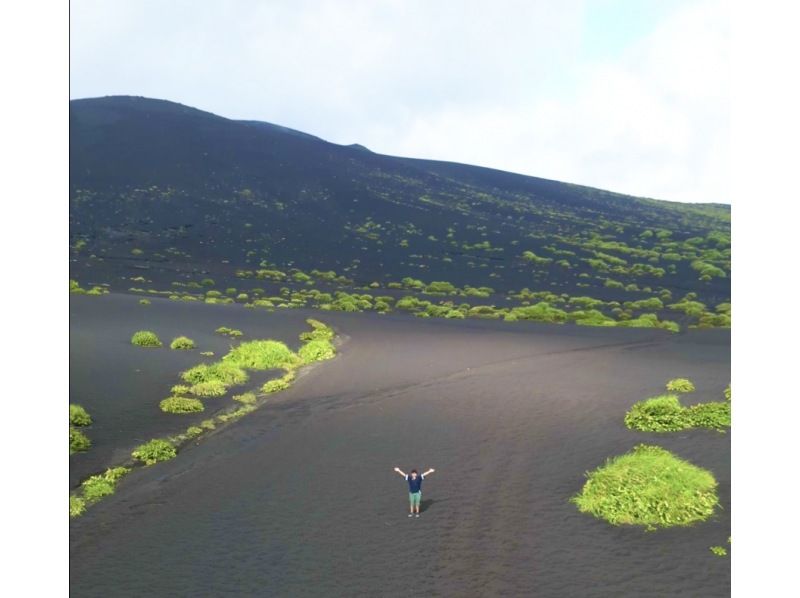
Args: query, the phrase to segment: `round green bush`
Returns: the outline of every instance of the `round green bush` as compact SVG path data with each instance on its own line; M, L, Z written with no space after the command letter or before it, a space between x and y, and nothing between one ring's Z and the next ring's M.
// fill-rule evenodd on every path
M640 525L650 529L689 525L710 518L718 504L716 491L717 483L711 473L675 456L661 447L644 445L638 445L629 453L607 460L605 465L587 474L588 479L580 493L571 499L581 512L587 513L615 525Z
M336 352L334 347L330 340L323 338L318 338L307 342L299 349L298 354L304 363L310 363L333 358Z
M150 331L138 331L131 337L131 343L138 346L147 347L161 347L162 343L156 334Z
M179 336L172 341L169 347L174 350L190 350L195 348L195 344L193 340L187 337L183 336Z
M69 422L74 425L79 426L84 426L91 425L92 420L89 414L82 406L75 404L69 404Z
M693 392L695 388L694 384L688 379L682 378L678 378L669 381L666 385L666 390L673 392L677 392L684 393Z
M154 439L139 446L131 453L132 457L149 465L174 458L176 455L176 450L173 444L163 439Z
M202 412L204 409L203 403L197 399L180 397L170 397L160 402L160 407L162 411L170 413L185 413Z

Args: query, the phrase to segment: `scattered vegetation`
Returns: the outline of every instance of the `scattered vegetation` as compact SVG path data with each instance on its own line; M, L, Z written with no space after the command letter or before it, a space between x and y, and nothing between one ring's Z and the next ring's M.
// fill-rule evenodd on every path
M701 403L686 407L681 404L677 395L667 394L645 400L634 404L625 416L624 420L627 428L648 432L671 432L695 428L704 428L722 431L731 426L731 405L729 401L725 401Z
M138 346L147 347L161 347L162 343L156 334L151 331L138 331L131 337L131 343Z
M727 556L727 550L725 547L719 546L712 546L711 548L710 546L710 551L717 556L722 557Z
M685 526L710 518L718 504L716 491L717 483L711 473L677 457L661 447L644 445L639 445L627 454L610 459L603 466L588 474L586 483L580 493L571 499L581 512L587 513L616 525L639 525L651 530L662 527Z

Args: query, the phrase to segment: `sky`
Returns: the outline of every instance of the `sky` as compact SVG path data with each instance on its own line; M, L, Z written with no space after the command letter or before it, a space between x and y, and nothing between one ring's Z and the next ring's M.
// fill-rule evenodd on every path
M70 0L70 98L125 94L171 100L231 118L266 121L297 129L340 144L359 143L379 153L461 162L672 201L729 203L729 8L724 0L464 0L206 0L202 2L178 0Z

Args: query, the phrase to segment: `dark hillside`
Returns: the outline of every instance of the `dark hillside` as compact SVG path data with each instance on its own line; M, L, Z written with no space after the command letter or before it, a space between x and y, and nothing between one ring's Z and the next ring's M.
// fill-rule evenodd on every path
M73 277L88 283L108 283L118 291L138 286L129 280L143 278L150 290L165 290L211 277L219 287L266 288L270 282L313 284L308 279L338 278L335 288L416 289L433 281L449 282L463 291L444 293L464 297L463 286L491 288L489 303L499 306L523 288L560 297L588 296L621 303L661 297L666 305L690 292L710 307L730 300L730 208L718 205L688 205L627 196L591 188L467 165L380 155L358 145L338 146L308 134L268 123L231 120L171 102L133 97L107 97L70 102L70 209Z

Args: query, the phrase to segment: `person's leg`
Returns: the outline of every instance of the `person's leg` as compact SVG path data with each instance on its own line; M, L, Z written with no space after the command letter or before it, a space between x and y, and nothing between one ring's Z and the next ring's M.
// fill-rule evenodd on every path
M415 501L414 499L415 504L416 514L419 515L420 509L421 496L421 492L417 492L415 496Z
M414 495L410 493L409 494L409 516L410 518L413 514L414 508Z

